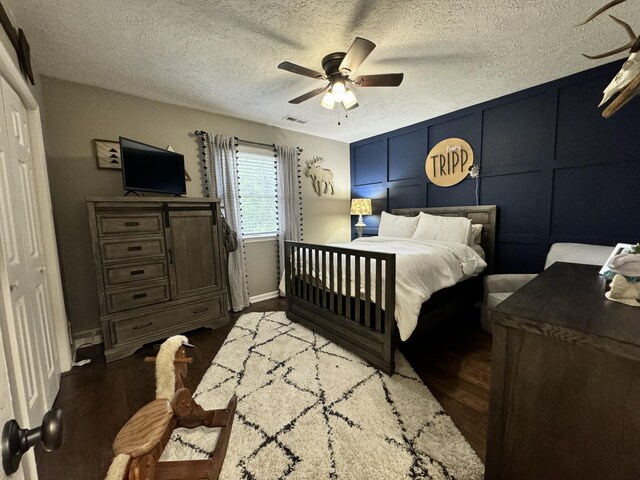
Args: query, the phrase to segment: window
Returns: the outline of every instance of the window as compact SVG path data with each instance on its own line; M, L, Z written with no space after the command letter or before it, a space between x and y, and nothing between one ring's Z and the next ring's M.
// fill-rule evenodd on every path
M277 179L276 166L273 155L250 153L240 151L237 164L238 168L240 204L242 212L242 228L244 237L276 236L278 232L277 199Z

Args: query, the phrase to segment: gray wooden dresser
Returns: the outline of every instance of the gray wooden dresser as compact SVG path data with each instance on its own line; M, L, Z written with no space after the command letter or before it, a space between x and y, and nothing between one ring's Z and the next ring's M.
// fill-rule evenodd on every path
M494 312L491 397L486 462L486 478L490 480L588 479L637 480L640 474L640 309L609 301L604 296L607 281L598 274L599 267L564 263L556 263L499 305Z
M87 204L95 265L106 359L110 362L130 355L144 344L201 327L214 328L229 324L226 270L218 199L157 197L87 197Z

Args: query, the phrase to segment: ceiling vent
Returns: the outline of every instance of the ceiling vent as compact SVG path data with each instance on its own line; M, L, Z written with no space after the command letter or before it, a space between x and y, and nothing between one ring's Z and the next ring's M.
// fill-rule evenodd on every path
M288 115L282 118L285 120L290 121L296 123L303 124L307 124L308 122L307 120L301 119Z

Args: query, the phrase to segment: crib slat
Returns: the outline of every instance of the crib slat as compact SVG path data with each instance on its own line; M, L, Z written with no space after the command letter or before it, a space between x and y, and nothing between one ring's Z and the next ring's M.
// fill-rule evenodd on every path
M365 308L364 317L365 325L370 328L372 327L371 323L370 308L371 304L370 300L371 294L371 258L365 258L365 273L364 277L365 293L364 291L365 299Z
M361 259L360 255L355 255L355 320L357 323L361 323Z
M314 262L315 258L315 250L311 247L309 254L309 282L310 288L309 301L314 305L315 297L315 267Z
M324 309L325 306L325 294L324 296L325 290L325 253L327 253L324 250L320 251L319 262L320 271L319 280L319 306Z
M396 278L396 268L395 259L392 261L387 261L385 267L385 322L383 330L386 331L387 328L391 328L395 321L395 281L390 280Z
M322 292L323 306L326 310L329 308L329 300L327 297L327 291L329 288L329 274L328 270L329 264L327 256L330 253L324 250L322 255L323 271L323 290Z
M297 251L297 246L293 245L285 244L290 246L289 247L290 256L287 257L290 264L290 270L292 286L292 291L287 293L287 295L297 296L297 289L298 285L297 280L296 260L295 262ZM286 270L286 264L285 267Z
M301 249L296 245L295 255L296 255L295 261L296 265L296 296L300 298L302 297L301 290L302 286L301 277L301 261L300 257L301 253Z
M334 254L331 252L329 252L329 309L334 312Z
M338 315L342 316L344 315L344 311L342 299L343 298L342 291L342 278L343 276L342 253L338 253L337 258L337 273L336 271L337 277L337 300L338 304L337 311Z
M346 267L345 282L345 293L346 313L346 317L351 320L351 259L351 255L347 254L345 256Z
M320 275L319 260L319 251L316 247L314 250L314 270L313 268L314 276L314 281L315 305L318 306L320 298L319 300L320 295L319 288Z
M304 248L303 272L304 286L304 299L309 302L309 292L310 288L309 281L309 273L310 269L309 260L309 248Z
M375 283L376 281L375 292L375 302L376 306L375 317L375 330L381 333L382 327L382 259L376 259L376 276Z

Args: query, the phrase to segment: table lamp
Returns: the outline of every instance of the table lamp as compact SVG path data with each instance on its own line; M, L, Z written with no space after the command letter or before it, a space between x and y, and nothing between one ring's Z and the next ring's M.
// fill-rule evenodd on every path
M359 238L363 236L364 229L366 226L363 220L363 215L372 215L371 199L365 198L359 198L357 199L351 199L351 215L359 215L358 221L355 226Z

